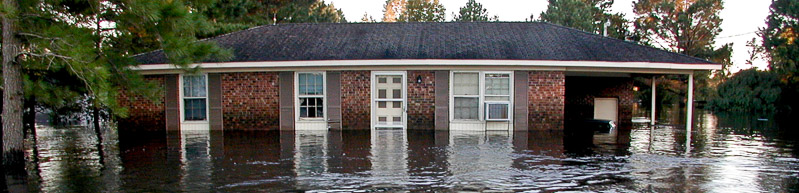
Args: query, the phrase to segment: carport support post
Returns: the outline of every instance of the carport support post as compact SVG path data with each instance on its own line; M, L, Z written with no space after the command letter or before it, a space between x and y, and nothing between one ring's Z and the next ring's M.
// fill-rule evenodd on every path
M650 122L653 127L655 125L656 117L656 77L654 74L652 77L651 96L651 117Z
M694 76L693 71L691 71L689 75L688 85L687 92L688 97L686 113L687 114L686 121L686 156L689 152L690 154L691 143L690 145L691 139L692 122L693 106Z

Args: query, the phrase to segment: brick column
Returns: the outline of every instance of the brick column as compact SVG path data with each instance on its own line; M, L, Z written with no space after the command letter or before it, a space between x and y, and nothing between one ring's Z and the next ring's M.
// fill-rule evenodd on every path
M561 71L531 71L529 74L529 103L528 122L531 130L563 130L564 120L565 84L565 74Z

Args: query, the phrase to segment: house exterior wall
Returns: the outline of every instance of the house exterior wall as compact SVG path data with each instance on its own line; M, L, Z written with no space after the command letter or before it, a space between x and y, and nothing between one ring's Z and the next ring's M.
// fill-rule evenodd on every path
M530 71L529 74L528 95L529 99L528 114L528 122L530 130L563 130L564 126L565 77L564 71Z
M631 124L633 96L631 78L567 77L563 71L515 71L527 75L527 111L528 130L563 130L566 119L589 118L593 115L593 98L598 97L612 97L619 98L619 124L623 126ZM224 130L280 130L280 72L232 72L220 73L222 116ZM344 130L370 129L371 120L371 71L365 70L341 71L341 122ZM435 129L436 109L436 71L428 70L409 70L407 74L407 127L411 130L422 130ZM123 92L120 96L120 104L129 108L129 117L119 120L120 130L131 131L163 131L166 126L166 105L167 97L162 97L158 104L138 96ZM148 75L146 79L155 81L162 86L166 85L167 75ZM515 92L524 91L524 85ZM164 92L164 96L176 95ZM421 78L421 83L417 83L417 77ZM525 80L515 80L520 83Z
M594 98L618 98L618 114L619 128L624 128L632 125L632 109L634 101L633 84L633 79L628 77L566 77L566 100L565 113L568 120L590 119L593 118L594 104Z
M370 71L341 71L341 78L342 124L344 130L366 130L370 129L371 114L371 75Z
M166 113L165 115L166 106L165 89L162 89L160 103L157 103L134 93L130 93L126 91L122 91L118 97L119 105L128 109L128 117L124 118L118 120L118 126L120 131L163 131L166 126ZM145 80L153 81L158 85L163 88L165 84L165 75L151 75L149 76L145 76Z
M278 72L242 72L240 73L226 73L222 74L222 96L223 122L225 130L279 130L279 94Z
M408 85L407 92L408 111L407 109L407 129L428 130L435 129L434 121L435 117L435 71L407 71L407 81ZM417 77L421 77L421 83L417 83Z

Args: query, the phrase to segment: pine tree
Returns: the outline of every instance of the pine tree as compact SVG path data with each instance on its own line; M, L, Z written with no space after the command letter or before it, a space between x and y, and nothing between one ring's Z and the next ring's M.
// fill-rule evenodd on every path
M540 20L556 24L574 28L588 32L598 34L604 33L606 21L611 23L607 30L608 36L620 39L627 39L628 33L628 22L621 13L611 14L609 10L613 3L613 0L549 0L548 9L540 14Z
M24 158L19 156L22 149L21 106L22 96L34 97L43 104L56 106L60 103L71 102L84 98L88 99L93 109L108 109L124 117L124 109L116 105L117 95L120 89L146 88L143 79L129 68L136 64L130 58L131 54L141 51L163 48L169 60L174 64L191 71L189 64L214 58L226 58L231 54L210 42L197 41L196 35L207 29L208 23L191 9L202 9L209 1L145 1L133 0L111 1L21 1L5 0L3 6L4 36L3 40L4 52L4 67L12 70L4 70L4 92L8 93L4 105L4 152L7 163L24 163ZM25 26L25 28L15 28L15 26Z
M490 17L488 14L487 9L483 8L482 4L477 2L474 0L469 0L464 7L461 7L459 13L455 16L454 21L466 21L470 22L479 21L499 21L498 16L494 16Z
M441 22L445 21L446 17L445 13L446 9L436 0L408 0L404 10L399 16L397 21L402 22Z

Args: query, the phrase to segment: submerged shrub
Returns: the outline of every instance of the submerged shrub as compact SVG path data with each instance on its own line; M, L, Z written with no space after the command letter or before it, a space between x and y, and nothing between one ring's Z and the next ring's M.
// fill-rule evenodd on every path
M777 106L781 93L779 78L777 74L770 71L759 71L755 69L747 69L739 72L718 86L718 96L708 102L710 107L717 111L752 112L771 113L777 111Z

